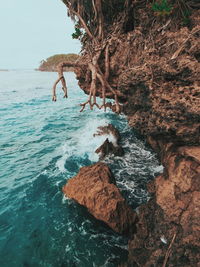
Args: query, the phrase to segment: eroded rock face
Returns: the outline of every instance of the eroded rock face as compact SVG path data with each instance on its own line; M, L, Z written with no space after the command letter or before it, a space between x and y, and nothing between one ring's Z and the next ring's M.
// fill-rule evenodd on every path
M199 154L200 144L200 43L200 10L198 5L192 12L190 27L182 27L182 22L177 20L176 16L165 16L157 19L145 4L140 6L140 1L135 1L134 12L136 18L133 31L117 36L111 43L110 50L110 72L109 83L115 89L122 104L124 113L128 116L130 125L144 135L157 153L164 167L164 173L158 177L151 186L151 191L154 195L151 201L139 209L139 222L137 226L137 232L129 247L129 266L162 266L169 244L175 233L176 236L168 262L168 266L200 266L200 241L199 227L200 209L199 205L200 179ZM89 87L83 79L79 79L80 85L86 93ZM160 240L163 235L168 240L166 245ZM101 95L99 90L96 94Z
M117 92L120 100L123 105L123 111L129 117L130 125L136 129L145 136L151 135L156 138L161 136L170 142L172 139L180 144L191 145L200 144L200 114L199 110L200 104L200 58L199 54L200 46L199 42L200 34L200 11L196 10L191 17L191 27L180 27L181 22L174 21L175 18L165 18L152 24L153 16L148 8L142 7L137 10L136 15L138 18L135 29L127 34L122 34L112 41L110 47L110 72L109 83ZM87 94L90 87L78 74L79 84ZM97 96L101 92L97 90Z
M109 136L100 147L96 149L95 154L96 152L99 156L100 160L104 159L107 155L112 154L115 156L123 156L124 152L124 151L121 145L120 144L121 137L119 131L111 124L106 125L108 126L102 126L98 127L98 129L97 133L94 134L94 138L96 136Z
M97 219L102 221L112 228L115 231L121 234L133 234L135 230L135 223L137 218L136 214L126 203L115 183L114 177L107 165L103 163L99 163L86 167L81 168L79 172L75 177L71 178L63 188L63 191L66 196L73 199L82 205L86 207L91 214Z
M139 222L137 225L137 233L133 240L129 242L129 262L130 266L135 266L139 265L146 266L161 266L164 261L164 257L167 251L169 245L174 235L176 236L168 262L169 266L199 266L200 262L200 173L200 147L194 146L175 147L172 143L163 143L157 140L149 140L155 149L160 152L160 155L165 165L165 172L149 184L149 191L154 194L152 200L147 204L139 208ZM167 241L166 245L163 241L163 237Z
M166 218L172 222L180 224L182 228L183 239L183 243L190 241L190 244L196 245L200 247L200 177L200 147L180 147L174 153L171 149L165 154L168 154L165 163L168 167L167 170L168 174L166 178L164 175L162 175L156 178L155 183L157 204L162 208L165 214Z

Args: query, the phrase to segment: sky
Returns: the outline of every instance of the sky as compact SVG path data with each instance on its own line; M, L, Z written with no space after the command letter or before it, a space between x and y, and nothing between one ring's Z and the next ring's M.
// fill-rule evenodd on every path
M73 40L71 36L74 30L73 22L67 16L67 11L65 6L61 0L0 0L0 69L30 69L37 68L42 60L56 54L79 53L80 51L80 44L78 40Z

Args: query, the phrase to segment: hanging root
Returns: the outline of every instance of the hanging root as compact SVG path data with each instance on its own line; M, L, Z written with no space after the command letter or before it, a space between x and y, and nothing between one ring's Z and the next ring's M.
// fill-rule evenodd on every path
M57 100L56 93L56 88L57 84L61 81L62 85L62 89L64 92L64 96L62 97L67 98L67 88L66 83L63 72L63 67L64 69L65 65L64 63L60 63L57 68L58 68L58 73L59 77L56 81L53 86L52 93L53 93L52 100L52 101L56 101Z
M173 237L167 250L164 260L162 267L166 267L166 265L172 251L172 247L176 237L177 233L176 232L173 236Z
M96 77L97 77L95 68L94 68L93 64L89 64L89 68L92 74L92 80L91 82L89 96L88 101L87 101L84 103L83 103L79 105L83 107L81 108L80 112L82 112L85 108L88 103L89 105L91 110L92 110L94 105L97 105L95 106L99 107L97 103L96 102L96 95L95 97L96 91ZM93 98L93 103L92 100L92 96Z
M108 80L109 76L110 68L109 53L109 44L108 44L105 49L105 79Z
M110 85L108 81L110 73L110 67L109 48L112 37L108 40L104 39L104 25L103 4L102 0L92 0L92 7L94 16L91 23L88 23L88 15L86 11L84 12L83 4L77 1L62 0L67 7L69 12L70 16L76 19L81 27L84 28L86 34L89 39L88 40L87 50L89 51L90 57L90 61L88 65L88 69L86 73L85 81L87 84L91 80L89 91L89 96L87 101L79 105L82 107L80 111L81 113L88 104L91 110L92 110L95 105L98 109L104 108L105 111L107 107L110 108L116 112L120 114L120 106L118 101L118 97L116 92ZM64 92L64 97L67 98L67 87L63 72L63 67L73 67L75 68L80 67L84 67L77 63L63 62L58 65L58 78L54 84L52 89L53 93L52 101L56 101L56 87L59 82L63 83L62 84L62 88ZM103 74L98 63L100 56L103 51L105 60L104 65L104 72ZM106 103L106 96L114 97L115 103L113 106L111 103ZM102 98L102 104L100 107L96 99L97 92ZM99 89L99 85L101 85L101 89ZM97 85L98 87L98 93L97 90Z
M52 101L56 102L57 99L56 94L56 87L59 82L60 82L61 78L60 76L56 81L53 86L52 93Z
M57 84L61 81L62 87L63 93L64 91L64 96L62 97L66 98L68 97L67 90L66 81L63 73L64 71L64 67L81 67L81 65L76 63L64 62L60 62L62 63L59 63L57 67L58 71L58 76L59 76L57 80L55 82L52 89L52 101L56 101L57 100L56 91Z
M86 78L88 82L90 78L91 80L88 100L80 104L81 108L80 113L84 110L88 104L92 111L94 106L100 109L104 108L105 112L107 107L118 113L122 112L121 111L118 99L118 96L116 92L110 85L108 81L110 72L109 49L109 44L107 43L102 46L100 46L93 57L88 65L88 69L86 73ZM64 98L67 98L67 87L63 72L64 72L64 67L68 67L81 68L85 66L78 63L63 62L58 65L58 78L55 82L53 86L52 92L53 92L52 100L55 101L57 100L56 93L56 88L58 83L61 82L62 85L62 89L64 93ZM104 53L105 61L105 70L103 74L98 64L98 60L105 47L105 55ZM98 80L101 85L100 96L102 99L102 104L100 107L96 99ZM106 96L114 97L115 103L113 106L111 103L106 103Z
M121 113L121 109L119 104L118 97L116 92L110 85L108 81L108 80L110 73L109 49L109 43L106 43L103 48L99 49L98 53L94 56L88 66L91 72L92 79L90 89L88 101L82 104L80 104L82 107L80 111L81 113L85 108L87 104L89 104L91 111L95 105L96 106L100 109L104 108L105 112L107 107L113 110L117 113ZM98 60L100 56L102 51L105 47L105 73L103 74L98 64ZM97 83L97 78L100 82L101 86L101 96L103 100L101 106L98 105L96 101ZM110 103L106 103L106 96L109 96L107 95L114 96L115 101L115 105L114 106Z
M98 77L102 85L102 89L103 103L102 107L104 107L105 111L107 106L105 101L106 91L104 95L104 92L106 88L114 95L114 96L116 108L115 112L118 113L122 112L121 111L119 103L118 98L116 91L112 88L107 80L106 80L99 67L98 68Z
M92 77L90 88L89 96L88 101L87 101L79 106L83 106L82 107L80 111L81 113L84 110L86 105L89 104L91 110L93 110L94 105L95 106L100 109L100 108L96 101L96 88L97 76L97 72L96 68L97 62L101 54L101 50L99 50L97 54L92 58L92 63L89 63L88 66L91 73L91 79Z

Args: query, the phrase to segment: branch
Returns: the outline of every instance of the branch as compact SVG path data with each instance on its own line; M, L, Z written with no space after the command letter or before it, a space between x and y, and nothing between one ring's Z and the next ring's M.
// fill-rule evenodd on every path
M172 246L175 240L177 234L176 232L173 236L173 237L169 246L166 253L164 261L162 267L166 267L167 262L169 257L171 253Z
M70 2L68 1L63 2L65 3L65 4L72 13L76 16L77 16L86 32L90 38L91 39L95 41L96 42L97 42L95 38L90 31L84 20L78 12L73 9Z
M120 113L120 106L118 101L118 97L116 91L113 89L105 78L101 71L99 67L98 68L99 75L98 78L102 79L105 84L106 87L113 93L115 101L116 107L116 113Z
M97 54L92 58L92 63L89 63L88 66L90 70L92 75L92 79L90 87L89 97L88 101L82 104L80 104L82 107L83 108L79 111L82 112L85 108L88 103L90 106L91 111L95 105L96 106L100 109L100 108L96 101L96 87L97 73L96 66L99 58L101 54L101 50L99 50ZM92 101L92 96L93 98L93 104Z

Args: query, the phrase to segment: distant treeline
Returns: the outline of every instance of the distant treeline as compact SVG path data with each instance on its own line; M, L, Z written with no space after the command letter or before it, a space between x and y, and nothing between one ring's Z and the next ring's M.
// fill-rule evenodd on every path
M38 70L43 71L57 71L57 66L60 62L69 61L74 62L80 57L76 54L58 54L53 56L52 56L46 59L47 60L42 60L38 69ZM65 71L73 71L73 68L66 68Z

